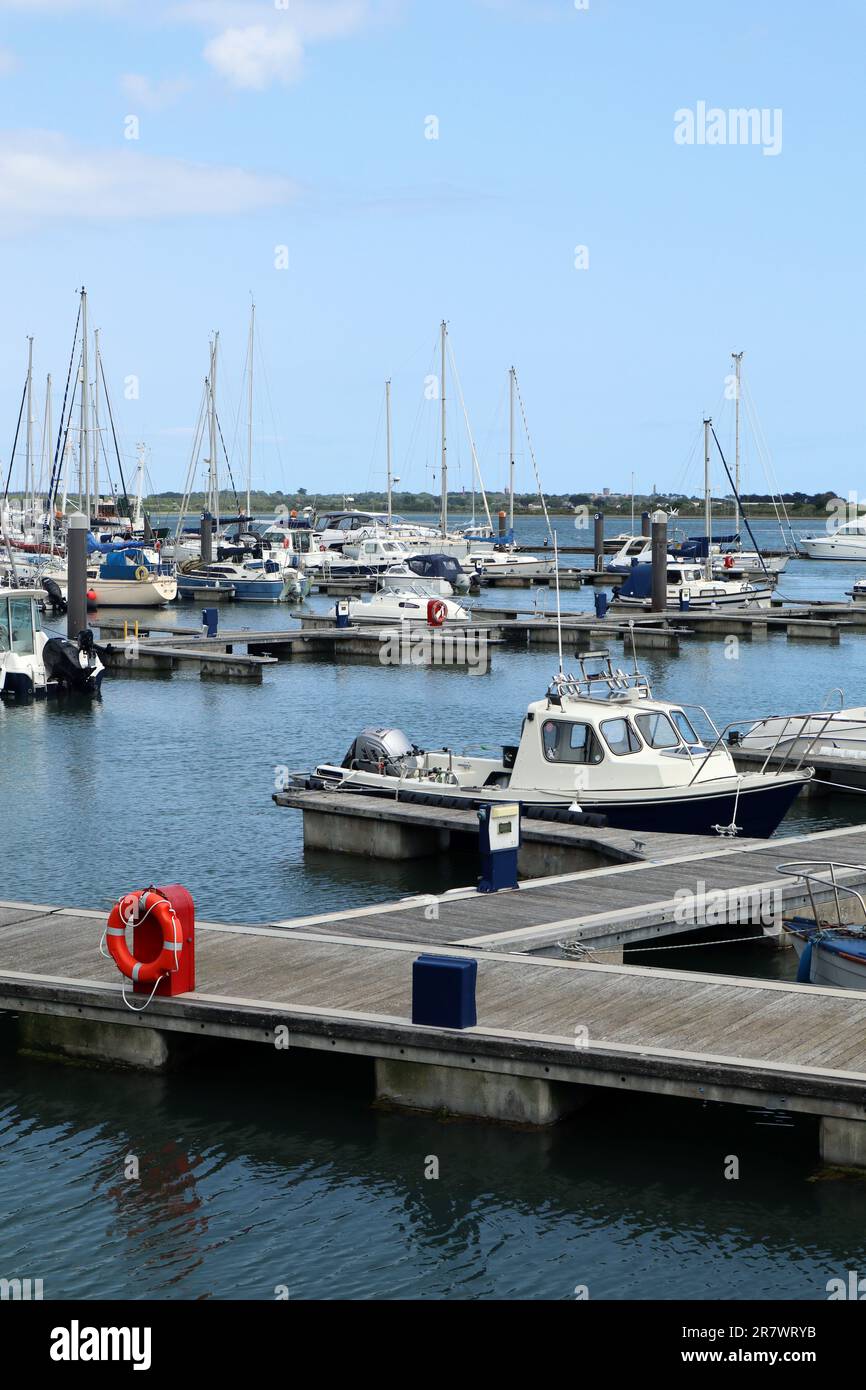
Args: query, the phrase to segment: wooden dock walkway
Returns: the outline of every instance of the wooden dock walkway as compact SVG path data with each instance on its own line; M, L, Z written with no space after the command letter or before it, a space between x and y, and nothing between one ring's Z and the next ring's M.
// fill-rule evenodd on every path
M329 933L300 923L255 927L199 922L196 930L197 988L174 999L156 998L139 1014L123 1002L118 971L98 950L106 913L5 902L0 905L0 1008L18 1017L20 1045L38 1053L161 1069L171 1062L176 1049L217 1038L277 1047L282 1030L292 1057L309 1050L360 1055L373 1060L380 1102L523 1123L548 1123L587 1100L594 1086L812 1113L821 1117L821 1152L827 1161L866 1164L866 993L688 972L554 960L488 950L478 959L478 1025L461 1031L411 1023L412 962L420 951L442 950L425 939L367 940L346 932L346 916Z

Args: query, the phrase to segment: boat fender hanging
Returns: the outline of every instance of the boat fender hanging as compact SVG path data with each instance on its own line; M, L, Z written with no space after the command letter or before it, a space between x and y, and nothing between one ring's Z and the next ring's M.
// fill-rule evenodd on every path
M150 572L145 565L139 565L135 571L135 577L137 581L142 582L150 578Z
M439 627L444 623L447 612L447 607L441 599L429 599L427 606L427 622L430 627Z
M126 893L112 908L106 931L106 943L110 954L121 973L136 983L158 983L160 979L177 971L183 944L181 925L172 903L153 888ZM126 942L126 928L140 923L147 917L151 917L162 932L162 948L153 961L143 962L136 960Z

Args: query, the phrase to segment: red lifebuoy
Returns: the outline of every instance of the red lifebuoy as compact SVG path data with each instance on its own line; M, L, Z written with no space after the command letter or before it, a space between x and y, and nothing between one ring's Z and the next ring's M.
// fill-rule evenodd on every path
M444 602L440 599L429 599L427 607L427 622L430 627L438 627L443 624L447 615L447 608Z
M112 909L106 931L109 952L121 972L134 982L157 983L163 976L172 974L177 971L183 943L181 924L171 903L153 888L126 893ZM162 948L154 960L147 962L136 961L125 940L127 927L140 923L151 916L162 932Z

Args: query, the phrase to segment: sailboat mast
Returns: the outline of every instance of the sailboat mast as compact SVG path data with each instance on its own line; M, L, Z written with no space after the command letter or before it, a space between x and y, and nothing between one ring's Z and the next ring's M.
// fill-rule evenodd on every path
M392 523L392 447L391 424L391 380L387 379L385 385L386 440L387 486L387 516L389 528Z
M247 520L251 520L251 490L252 468L253 438L253 368L254 344L255 305L253 300L251 307L248 356L249 360L248 403L248 443L246 509Z
M735 367L735 504L735 532L739 532L740 524L740 405L741 379L741 365L743 354L742 350L740 353L732 353L732 357Z
M99 472L101 439L99 425L99 387L100 365L100 350L99 343L100 331L97 327L94 332L94 382L93 405L93 488L94 510L98 519L100 494L99 487Z
M32 389L33 336L28 336L28 363L26 401L27 418L26 439L26 459L24 501L24 506L22 510L22 530L26 533L26 509L30 506L32 519L35 512L35 484L33 476L34 469L33 462L33 422Z
M515 472L514 437L515 370L512 365L509 374L509 527L512 543L514 538L514 492Z
M707 581L712 578L712 560L711 556L712 520L710 474L710 434L712 419L708 417L703 420L704 430L704 480L705 502L705 532L707 541L706 574Z
M54 504L51 494L51 443L53 431L52 404L52 378L50 373L47 373L46 384L45 424L43 447L44 471L46 479L46 500L49 510L49 553L53 555L54 543Z
M448 520L447 461L446 426L446 350L447 326L444 318L441 323L441 383L440 387L441 405L441 501L440 528L443 536L447 534Z
M82 336L79 454L79 476L84 484L84 496L85 514L89 527L91 523L91 482L88 420L89 410L88 331L87 314L87 299L86 290L82 287L81 294Z
M214 518L214 524L219 527L219 496L217 458L216 385L218 339L219 334L215 332L211 347L209 408L209 454L208 509Z

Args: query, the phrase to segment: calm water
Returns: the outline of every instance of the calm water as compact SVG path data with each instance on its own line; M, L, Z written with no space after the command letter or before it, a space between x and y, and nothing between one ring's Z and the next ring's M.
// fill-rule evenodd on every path
M823 1297L827 1277L864 1265L866 1183L810 1182L816 1149L812 1125L672 1102L665 1118L651 1103L602 1100L547 1137L374 1112L356 1081L326 1071L315 1084L233 1071L237 1059L171 1078L124 1077L16 1059L0 1037L0 1277L43 1277L47 1296L272 1297L279 1283L299 1297L572 1296L575 1285L588 1283L592 1297ZM196 676L106 679L103 701L90 706L43 704L0 711L0 822L3 834L4 898L100 907L131 885L175 878L191 888L200 915L228 920L278 919L441 888L453 880L448 864L389 865L303 853L300 817L271 803L276 768L339 759L364 723L395 723L419 743L498 744L514 739L525 705L546 687L554 653L495 650L488 674L316 662L275 665L257 688L202 681ZM679 657L651 653L641 660L660 694L707 704L719 724L735 717L818 707L831 687L844 686L847 704L866 699L866 639L853 635L833 648L772 638L725 660L722 643L685 642ZM646 963L787 975L790 959L744 945L655 956ZM786 596L839 598L859 572L856 566L792 562L779 587ZM788 832L866 820L866 798L806 802L787 818ZM240 605L223 611L231 626L270 628L291 621L286 609ZM724 1155L741 1155L741 1181L723 1180ZM139 1156L142 1182L124 1180L124 1158ZM565 608L590 606L590 591L562 594ZM779 535L769 523L752 523L762 542L775 546ZM440 1158L440 1180L424 1180L426 1155ZM539 545L543 524L530 520L520 538ZM185 606L167 619L187 626L198 614ZM572 539L569 521L555 522L563 545Z

